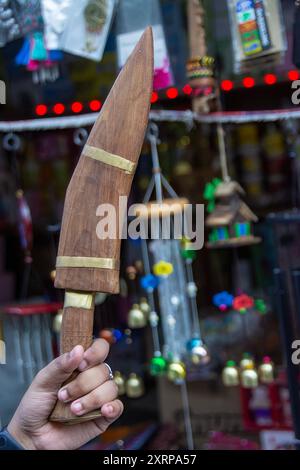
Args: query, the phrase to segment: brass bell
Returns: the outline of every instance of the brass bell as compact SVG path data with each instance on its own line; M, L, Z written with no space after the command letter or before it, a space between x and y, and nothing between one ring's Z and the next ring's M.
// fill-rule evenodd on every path
M249 366L249 365L254 367L254 362L250 354L248 353L244 353L243 356L242 360L240 362L240 369L243 370Z
M50 278L52 281L53 283L55 280L56 274L56 270L52 270L50 273Z
M148 303L146 298L141 298L139 306L142 312L147 316L148 316L151 310L149 303Z
M190 353L190 358L192 363L197 366L203 365L207 365L210 361L210 356L206 346L200 340L199 344L195 344L191 349L189 355Z
M241 373L241 383L244 388L253 389L251 388L256 388L258 385L258 376L257 372L254 367L255 366L250 364L244 368Z
M134 304L128 314L128 326L133 329L141 328L145 327L147 323L147 319L145 313L143 312L138 304Z
M222 380L224 385L228 387L235 386L239 385L239 373L235 361L229 360L226 364L222 372Z
M174 361L169 363L167 372L167 376L170 381L177 383L181 382L185 379L186 375L186 369L185 364L180 361Z
M126 392L125 385L125 381L124 377L121 373L120 371L115 371L114 374L114 381L118 388L118 395L121 396L125 394Z
M263 358L263 363L259 366L258 371L260 381L264 384L269 384L273 382L274 380L274 366L270 358L270 357L267 356Z
M140 398L144 393L145 392L144 385L142 378L135 373L131 373L128 378L125 385L126 393L129 398Z
M63 311L61 310L59 310L54 318L53 323L53 329L55 333L59 334L61 330L62 320L63 315Z

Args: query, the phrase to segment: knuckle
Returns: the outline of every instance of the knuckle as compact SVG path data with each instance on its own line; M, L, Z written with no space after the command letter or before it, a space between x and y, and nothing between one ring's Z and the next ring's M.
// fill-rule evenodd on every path
M111 381L110 384L110 391L113 397L116 398L118 395L118 388L117 384L113 381Z
M107 357L109 350L109 343L105 340L101 338L98 338L93 344L92 348L91 348L93 352L97 357L100 356L103 358L103 356Z

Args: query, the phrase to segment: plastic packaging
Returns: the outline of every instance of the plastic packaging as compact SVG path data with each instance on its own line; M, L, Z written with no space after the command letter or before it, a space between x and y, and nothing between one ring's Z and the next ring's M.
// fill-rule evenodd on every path
M112 20L116 0L76 0L76 8L72 9L72 14L70 14L64 31L61 40L61 48L65 51L91 60L100 61L102 58Z
M253 66L253 60L257 61L262 57L265 63L267 55L269 61L278 62L281 58L287 47L280 2L277 0L227 0L228 7L230 18L234 57L234 67L236 74Z
M154 44L154 89L158 89L167 87L173 85L173 76L166 44L159 3L157 0L153 0L146 2L143 0L122 0L118 6L117 21L117 47L118 65L121 69L147 26L151 25L153 30Z

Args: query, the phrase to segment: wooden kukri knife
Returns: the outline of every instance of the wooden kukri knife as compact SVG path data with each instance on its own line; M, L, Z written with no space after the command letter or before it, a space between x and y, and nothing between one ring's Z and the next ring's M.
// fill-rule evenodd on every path
M69 352L75 346L79 344L86 349L91 345L93 338L94 299L97 292L118 293L119 281L120 237L113 239L99 239L96 229L98 223L97 210L100 204L110 204L115 207L118 221L119 196L128 196L143 142L148 120L153 80L153 46L152 31L149 26L145 31L116 80L92 129L69 184L66 194L56 266L55 287L65 289L65 296L61 334L61 353ZM77 418L70 410L70 405L58 402L49 418L53 421L69 424L95 419L100 416L100 410ZM74 379L76 371L70 380Z

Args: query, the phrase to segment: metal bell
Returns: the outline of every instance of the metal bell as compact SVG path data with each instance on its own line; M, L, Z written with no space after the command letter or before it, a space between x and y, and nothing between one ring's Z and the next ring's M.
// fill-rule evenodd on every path
M125 385L126 393L129 398L140 398L144 393L145 392L144 385L142 378L135 373L131 373L128 378Z
M151 310L149 303L148 303L146 298L142 298L140 301L140 305L139 306L141 310L144 314L148 316Z
M266 356L265 356L262 363L259 367L258 370L259 378L261 382L261 383L268 384L272 383L274 380L274 365L272 362L270 357Z
M126 391L125 386L125 381L124 377L121 373L120 371L115 371L114 374L114 381L118 388L118 395L120 396L124 395Z
M53 323L53 329L55 333L59 334L61 330L62 320L63 315L63 311L61 310L59 310L54 318Z
M242 360L240 362L240 369L243 370L249 366L249 365L254 367L254 362L250 354L248 353L244 353L243 356Z
M195 365L205 365L209 363L210 359L210 357L206 346L205 346L200 338L193 338L187 343L187 347L189 354L189 355L191 362Z
M128 326L133 329L141 328L145 327L147 323L147 319L145 313L143 312L138 304L134 304L128 314Z
M253 389L251 388L256 388L258 385L258 375L256 370L255 370L253 365L250 364L244 368L241 373L241 383L244 388Z
M239 374L235 361L229 360L226 364L222 372L222 380L224 385L228 387L235 386L239 385Z

